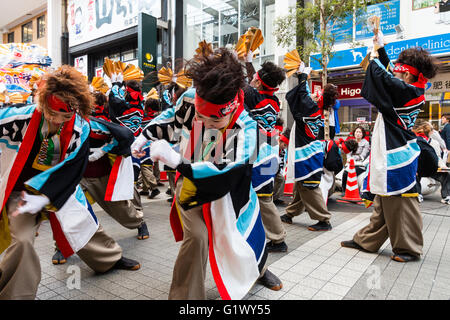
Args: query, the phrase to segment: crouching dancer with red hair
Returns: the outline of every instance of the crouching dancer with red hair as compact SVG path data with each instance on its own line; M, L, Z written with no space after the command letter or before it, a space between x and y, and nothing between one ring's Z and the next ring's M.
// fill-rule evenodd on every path
M89 157L89 139L90 127L86 117L90 115L93 102L87 83L82 75L71 66L63 66L57 70L45 76L39 87L37 104L0 109L0 124L1 172L0 195L1 208L0 223L0 253L5 250L0 266L0 299L34 299L41 277L40 260L33 246L36 229L44 215L49 218L55 240L63 255L67 257L75 253L91 268L97 272L105 272L114 268L137 270L140 266L138 262L122 257L122 248L103 231L79 185Z

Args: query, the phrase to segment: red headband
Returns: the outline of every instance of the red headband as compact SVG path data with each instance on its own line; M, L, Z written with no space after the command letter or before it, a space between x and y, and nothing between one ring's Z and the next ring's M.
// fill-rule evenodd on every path
M233 112L239 105L243 104L244 96L243 91L240 89L233 100L223 104L215 104L207 101L202 98L196 93L195 96L195 105L196 111L203 115L203 116L220 118L225 116Z
M48 104L50 107L52 109L59 112L72 112L74 111L69 105L65 103L54 95L49 95L47 99Z
M280 140L286 144L287 145L289 145L289 139L283 135L280 135Z
M419 86L419 87L424 88L426 84L428 81L428 79L424 77L422 73L417 69L413 67L406 64L398 63L396 63L393 72L401 73L405 73L408 72L417 77L418 77L418 81L417 82Z
M258 71L256 74L257 79L261 82L264 87L268 89L269 90L265 90L271 92L272 92L272 93L279 90L278 88L275 88L268 85L263 81L259 75Z
M127 87L126 90L130 95L133 100L137 101L141 101L143 100L143 96L141 92L139 91L137 91L130 87Z

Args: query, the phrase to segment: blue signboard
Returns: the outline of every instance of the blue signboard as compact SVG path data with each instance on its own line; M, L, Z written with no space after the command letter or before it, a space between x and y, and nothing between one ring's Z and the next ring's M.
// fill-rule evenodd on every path
M396 60L401 51L414 47L422 47L427 50L433 55L436 55L450 52L450 33L437 35L434 36L412 39L389 43L385 47L386 52L391 60ZM367 53L368 47L361 47L359 48L344 50L336 52L335 54L328 64L328 68L346 67L349 66L359 65ZM321 68L317 60L321 58L320 53L315 55L311 55L311 59L310 66L315 70L320 70Z
M359 40L372 37L374 33L368 29L367 22L368 17L375 15L381 17L380 27L384 35L397 33L396 32L394 27L400 23L400 0L394 0L386 2L368 6L366 11L361 17L357 17L356 34L355 40ZM336 43L353 41L353 16L351 15L343 21L338 23L332 28L329 22L330 31L334 36ZM318 27L316 27L317 31L318 33Z
M351 14L348 18L336 23L336 25L332 27L330 22L329 24L329 28L330 32L334 35L334 38L336 43L343 42L348 42L353 40L353 18Z
M367 38L371 38L373 34L372 30L369 30L367 23L367 19L371 16L377 16L381 18L380 27L384 35L395 34L395 26L400 23L400 0L394 0L388 2L372 5L367 7L366 13L360 18L359 18L362 22L356 25L356 40L359 40Z
M333 68L345 66L357 65L361 63L367 53L367 47L361 47L359 48L349 49L336 52L328 64L328 68ZM317 59L321 59L321 54L317 55L311 55L310 64L313 70L318 70L322 69Z
M422 47L430 52L431 54L436 55L450 52L450 33L446 33L448 34L444 34L428 37L406 40L390 43L385 46L386 51L390 59L392 60L396 60L401 51L413 47Z

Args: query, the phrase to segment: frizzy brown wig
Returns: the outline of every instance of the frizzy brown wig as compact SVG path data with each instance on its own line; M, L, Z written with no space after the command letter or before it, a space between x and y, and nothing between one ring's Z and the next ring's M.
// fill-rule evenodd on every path
M217 104L223 104L233 99L237 94L239 89L243 88L245 84L245 77L242 65L231 51L225 48L220 48L215 50L213 54L190 60L186 66L186 75L193 80L193 84L198 95L209 102Z
M261 66L261 68L258 72L259 75L263 82L272 87L277 87L284 81L286 77L284 69L281 68L274 64L274 63L270 61L265 61Z
M439 69L436 60L432 57L428 51L421 47L410 48L405 50L400 53L396 63L406 64L415 68L421 72L426 78L430 79L434 77L438 73Z
M97 91L92 94L94 98L94 104L97 106L104 106L107 102L107 96L101 92L99 91Z
M94 103L94 100L89 88L88 84L83 74L82 74L73 67L68 65L64 65L56 70L45 75L37 91L38 103L38 107L41 111L49 108L47 100L50 95L54 95L75 110L76 113L85 118L89 116Z
M332 84L328 84L324 86L323 95L323 106L325 110L334 106L339 95L338 91L337 86L336 86Z

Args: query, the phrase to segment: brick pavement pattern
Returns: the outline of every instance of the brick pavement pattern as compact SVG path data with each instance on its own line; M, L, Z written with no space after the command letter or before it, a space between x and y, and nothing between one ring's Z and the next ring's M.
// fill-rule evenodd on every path
M392 252L388 240L376 255L339 246L341 241L351 239L355 232L368 223L371 210L357 205L339 203L335 199L338 194L333 195L328 204L332 217L333 230L326 232L307 231L307 226L315 223L305 214L295 217L292 225L284 224L287 232L286 242L289 247L288 253L270 253L268 262L270 270L282 279L284 287L276 293L256 283L244 299L252 300L302 300L309 299L320 300L331 299L335 300L348 299L356 300L375 299L450 299L450 207L439 202L440 196L436 193L427 197L421 205L424 225L424 253L421 260L404 264L390 260ZM65 265L52 265L51 258L54 252L52 235L48 220L42 223L35 243L35 247L41 260L42 278L37 295L38 300L122 300L145 300L149 299L167 300L173 268L180 244L175 242L169 224L169 204L164 193L166 187L161 187L161 194L152 200L143 199L145 218L151 235L148 240L136 240L137 230L129 230L121 226L94 204L94 209L104 229L122 246L125 256L139 261L143 267L136 272L116 270L100 275L93 272L75 255L69 258ZM208 265L206 282L207 298L212 300L220 298ZM284 207L279 205L280 215L284 213Z

